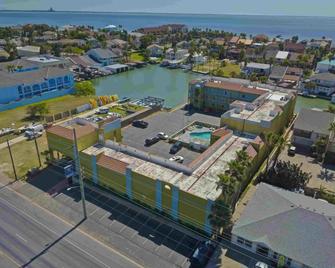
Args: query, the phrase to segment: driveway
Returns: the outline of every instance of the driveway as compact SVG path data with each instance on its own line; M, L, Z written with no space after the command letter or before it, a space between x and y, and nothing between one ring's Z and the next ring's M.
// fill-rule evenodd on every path
M311 188L319 188L322 186L331 191L335 192L335 165L326 165L322 166L315 158L311 157L307 149L297 147L297 150L295 156L289 156L287 151L288 149L284 150L279 157L279 159L285 161L289 161L296 164L302 164L302 170L306 172L311 173L312 177L307 186Z

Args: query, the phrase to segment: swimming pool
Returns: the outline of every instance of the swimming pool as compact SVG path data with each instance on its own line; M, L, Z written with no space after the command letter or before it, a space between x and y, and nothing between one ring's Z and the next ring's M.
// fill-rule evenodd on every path
M189 134L191 138L196 138L204 140L206 140L210 141L211 137L211 132L209 131L205 131L203 132L192 132Z

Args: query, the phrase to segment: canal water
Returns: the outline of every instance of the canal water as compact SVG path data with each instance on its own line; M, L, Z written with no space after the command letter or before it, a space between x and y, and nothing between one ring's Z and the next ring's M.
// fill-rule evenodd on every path
M188 86L189 81L198 77L200 77L200 75L178 69L170 70L172 69L163 68L157 65L149 65L149 66L142 68L115 75L100 78L93 80L96 90L96 95L111 95L116 94L120 97L142 98L148 96L160 97L165 99L165 107L173 107L185 103L187 100ZM298 96L296 107L296 111L299 112L302 107L311 108L318 108L323 109L327 108L330 103L329 101L321 99L315 99Z

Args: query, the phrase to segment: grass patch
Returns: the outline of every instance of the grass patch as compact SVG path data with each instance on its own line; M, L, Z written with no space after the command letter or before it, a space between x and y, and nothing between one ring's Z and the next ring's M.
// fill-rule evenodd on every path
M144 57L141 53L135 52L131 54L130 55L130 61L144 61Z
M35 144L33 140L31 141L25 141L20 142L11 146L14 161L18 178L21 178L25 176L28 170L34 167L38 167L39 165L37 153L35 148ZM0 170L7 175L12 178L14 178L14 174L9 153L8 148L0 149ZM37 141L40 153L48 149L46 135L44 134L43 136L37 139ZM41 154L41 160L43 164L45 161L45 157Z
M217 60L212 60L208 62L207 63L198 65L193 68L193 71L202 72L207 72L212 73L217 76L227 77L231 77L233 72L237 75L240 74L241 70L239 65L228 62L227 61L225 66L223 66L221 61Z
M44 101L41 102L47 103L50 111L50 114L54 114L70 110L78 106L88 103L91 97L81 97L70 95L66 95L64 96ZM31 122L27 117L26 110L27 106L22 106L11 110L0 112L0 128L10 127L17 128L22 126ZM12 127L12 123L16 124Z

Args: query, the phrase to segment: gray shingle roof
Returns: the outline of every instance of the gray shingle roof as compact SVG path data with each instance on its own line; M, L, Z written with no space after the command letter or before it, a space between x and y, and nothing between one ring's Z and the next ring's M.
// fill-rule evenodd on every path
M329 73L330 72L326 72L324 73L319 73L314 75L309 79L312 80L320 80L331 81L335 81L335 74Z
M0 88L5 87L14 86L22 84L29 84L40 83L44 81L44 79L55 78L61 76L69 75L71 73L67 70L62 68L54 67L48 67L50 68L45 68L33 71L25 72L17 72L13 73L5 71L0 71Z
M93 51L98 55L99 55L100 58L114 58L118 56L110 50L109 49L95 48L97 49L92 49L87 53L93 52Z
M278 253L311 267L326 268L335 267L335 206L306 196L288 191L263 183L258 185L256 192L253 197L249 202L241 217L233 228L232 233L248 240L258 243L264 243L270 248Z
M334 121L335 117L335 115L331 113L309 109L303 108L299 113L299 114L294 124L294 128L297 129L306 131L315 132L321 134L327 135L329 134L329 130L330 123Z

